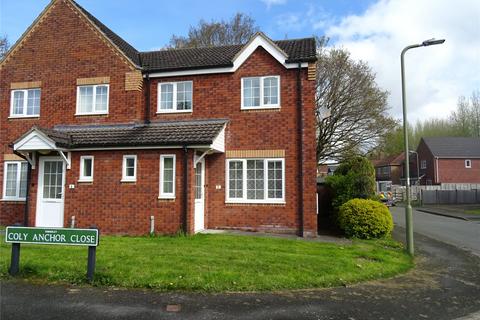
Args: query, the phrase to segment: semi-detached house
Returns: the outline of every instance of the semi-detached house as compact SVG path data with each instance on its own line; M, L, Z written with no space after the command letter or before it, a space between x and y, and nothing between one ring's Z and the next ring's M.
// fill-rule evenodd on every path
M156 233L195 232L205 229L242 229L315 235L317 228L315 181L316 166L314 105L316 52L314 38L273 41L261 32L244 44L215 47L139 52L72 0L52 0L0 63L0 178L2 182L0 208L0 224L26 223L31 226L65 227L70 225L74 216L76 227L98 226L103 233L124 234L145 234L149 231L152 216Z

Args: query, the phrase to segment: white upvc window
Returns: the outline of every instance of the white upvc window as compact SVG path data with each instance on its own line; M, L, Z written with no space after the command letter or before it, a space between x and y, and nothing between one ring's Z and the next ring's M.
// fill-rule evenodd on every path
M465 161L465 168L472 168L472 161L468 159L466 160Z
M158 84L158 100L157 113L168 113L187 112L191 112L193 107L193 81L184 81L182 82L163 82Z
M40 115L40 108L41 88L35 88L34 89L16 90L11 90L11 102L10 117L36 117Z
M122 179L123 182L135 182L136 180L137 168L137 156L135 155L124 155L123 158Z
M93 180L94 166L94 157L92 156L81 156L80 159L80 176L79 181L82 182L92 182Z
M427 167L427 161L425 160L421 160L421 164L420 168L422 169L426 169Z
M253 159L227 159L226 174L226 202L235 203L285 203L285 162L283 158L274 158L260 159L257 158Z
M251 109L274 108L280 108L280 76L267 76L263 77L250 77L241 79L241 109Z
M28 169L27 162L23 161L6 161L4 165L4 173L3 196L3 200L18 200L22 201L26 199L27 181L27 171Z
M100 85L93 85L77 86L77 109L76 114L79 115L106 114L108 114L109 98L109 84L102 84Z
M171 199L175 198L175 175L176 159L175 155L160 155L160 193L159 198Z

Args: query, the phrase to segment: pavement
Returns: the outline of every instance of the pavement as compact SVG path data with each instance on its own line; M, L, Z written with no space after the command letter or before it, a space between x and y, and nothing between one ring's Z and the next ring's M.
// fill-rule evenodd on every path
M434 215L419 211L418 208L414 208L413 213L413 221L414 231L443 242L451 244L459 248L470 251L472 253L480 256L480 220L465 220L446 216ZM403 227L405 226L405 209L401 207L391 207L390 210L396 224Z
M456 247L421 235L415 235L417 253L416 268L405 274L389 279L366 282L356 285L328 289L289 291L269 293L235 293L213 294L189 293L163 293L150 290L129 290L114 288L98 288L86 286L58 285L41 285L19 280L1 280L0 285L0 319L139 319L333 319L348 319L352 320L371 319L437 319L480 319L480 258ZM394 233L395 238L403 239L404 230L397 226Z
M425 206L415 208L415 210L436 215L460 219L463 220L467 220L480 221L480 214L470 214L466 212L467 210L480 209L480 204L475 204L471 205L423 205Z

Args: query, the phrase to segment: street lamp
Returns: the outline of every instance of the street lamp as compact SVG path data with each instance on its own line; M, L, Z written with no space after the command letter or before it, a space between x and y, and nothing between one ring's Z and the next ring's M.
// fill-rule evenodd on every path
M416 158L417 170L417 182L418 186L420 184L419 181L420 176L419 171L419 157L418 152L411 150L410 149L409 153L416 154Z
M405 90L405 79L404 56L407 51L414 48L427 46L434 45L442 44L446 41L444 39L438 40L433 39L429 39L424 41L420 44L409 45L402 50L401 55L401 73L402 95L403 117L404 148L405 155L408 157L409 156L407 120L406 91ZM406 226L406 233L407 247L408 253L412 256L414 255L413 232L413 224L412 209L410 201L410 174L409 165L407 165L405 175L406 173L406 206L405 210Z

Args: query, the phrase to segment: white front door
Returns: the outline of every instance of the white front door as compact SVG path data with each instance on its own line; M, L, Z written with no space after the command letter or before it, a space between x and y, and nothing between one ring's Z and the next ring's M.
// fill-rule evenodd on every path
M205 178L205 160L203 159L197 163L195 170L195 183L194 190L195 194L194 217L194 231L196 232L204 230L204 209L205 199L204 188L205 182L204 184Z
M41 157L39 162L38 188L37 192L36 221L35 225L38 227L63 227L64 219L64 195L65 173L65 164L60 157Z

